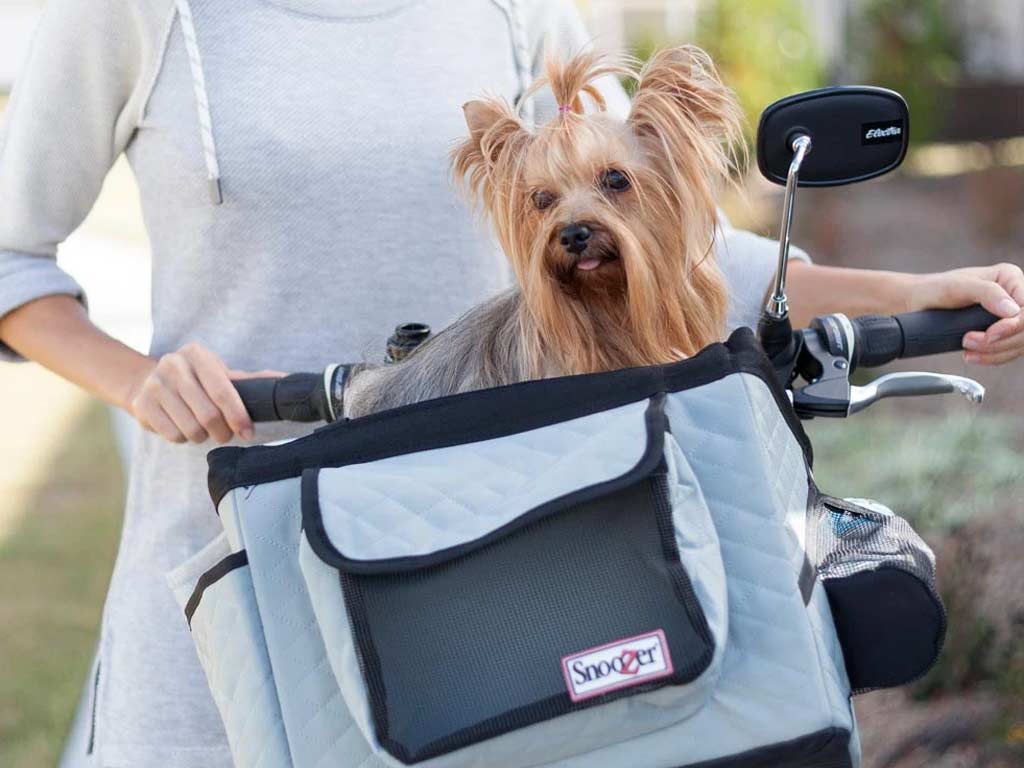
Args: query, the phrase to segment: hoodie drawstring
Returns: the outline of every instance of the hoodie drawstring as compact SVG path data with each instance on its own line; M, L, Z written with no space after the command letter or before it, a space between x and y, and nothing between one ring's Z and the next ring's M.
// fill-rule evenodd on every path
M529 98L522 104L522 98L532 84L533 80L532 68L525 23L521 6L519 0L492 0L505 13L508 20L511 35L514 63L519 83L519 92L516 98L516 105L521 115L528 124L532 124L534 120L533 98Z
M175 0L190 66L201 137L211 199L213 203L218 205L223 202L219 167L210 111L207 89L197 39L192 10L188 0Z
M211 200L218 205L223 202L220 172L210 110L207 88L197 38L193 15L189 0L175 0L189 62ZM518 0L492 0L507 15L512 40L513 56L519 83L518 103L533 81L529 49L522 9ZM527 99L525 103L517 104L523 117L528 123L532 123L534 118L533 99Z

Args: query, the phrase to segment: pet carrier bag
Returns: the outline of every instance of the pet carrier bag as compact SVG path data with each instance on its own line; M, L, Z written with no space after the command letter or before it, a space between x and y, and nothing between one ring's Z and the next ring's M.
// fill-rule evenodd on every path
M217 449L210 455L210 486L225 533L168 577L184 609L238 766L486 768L681 768L685 766L852 766L860 762L850 684L824 583L890 570L906 547L902 538L889 559L878 546L862 568L841 527L822 532L835 516L810 479L810 446L753 333L743 330L689 360L664 366L530 382L430 401L326 427L285 445ZM934 605L928 551L899 573L926 582L924 601ZM874 543L907 532L883 525L871 527ZM875 513L847 504L849 516Z

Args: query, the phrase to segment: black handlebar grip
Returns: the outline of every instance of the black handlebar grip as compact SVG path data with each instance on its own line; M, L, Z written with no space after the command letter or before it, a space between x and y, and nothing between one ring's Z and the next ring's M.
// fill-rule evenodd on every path
M253 422L279 421L310 422L329 420L330 416L323 374L307 373L298 373L279 378L264 378L237 380L234 384Z
M877 367L901 358L910 358L961 350L963 336L970 331L983 331L999 319L979 305L955 310L927 310L893 316L868 315L852 320L855 341L853 353L852 367Z
M944 353L962 349L962 338L969 331L983 331L1000 319L979 305L956 310L927 310L894 316L902 329L904 342L901 357L909 358Z
M893 316L869 315L856 318L852 322L854 330L854 343L852 368L865 367L875 367L884 365L900 357L903 351L903 331Z
M254 378L238 380L233 382L250 417L255 422L266 422L279 420L274 405L274 393L278 380L277 378Z

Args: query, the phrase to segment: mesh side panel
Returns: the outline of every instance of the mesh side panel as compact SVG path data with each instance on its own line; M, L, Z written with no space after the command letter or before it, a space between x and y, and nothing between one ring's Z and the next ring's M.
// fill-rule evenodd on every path
M933 552L906 520L893 514L879 505L866 506L812 492L807 529L807 552L823 579L840 578L881 567L896 567L908 571L935 591L935 562Z
M665 476L660 474L595 500L577 504L525 527L484 548L440 565L400 574L341 576L380 743L400 760L414 762L565 713L667 685L690 682L709 665L714 649L707 623L680 560L673 533ZM657 629L664 630L674 668L674 675L573 704L569 698L561 667L561 657Z

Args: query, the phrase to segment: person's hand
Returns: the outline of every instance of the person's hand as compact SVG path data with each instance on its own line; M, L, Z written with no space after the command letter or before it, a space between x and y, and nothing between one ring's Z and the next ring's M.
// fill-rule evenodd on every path
M254 438L253 424L233 384L232 379L285 375L275 371L252 373L230 370L216 354L197 343L189 343L177 351L164 355L150 365L131 387L127 409L144 429L158 434L173 443L201 443L210 438L221 444L227 442L237 435L246 440Z
M965 362L989 365L1008 362L1024 355L1024 274L1020 266L1004 263L988 267L973 267L919 276L909 293L908 310L960 308L979 303L1001 319L983 332L968 332L963 340Z

